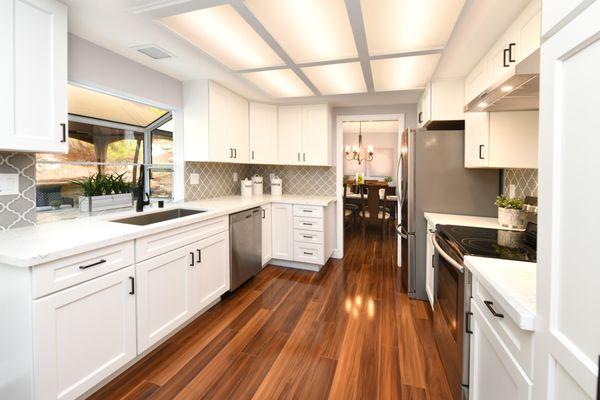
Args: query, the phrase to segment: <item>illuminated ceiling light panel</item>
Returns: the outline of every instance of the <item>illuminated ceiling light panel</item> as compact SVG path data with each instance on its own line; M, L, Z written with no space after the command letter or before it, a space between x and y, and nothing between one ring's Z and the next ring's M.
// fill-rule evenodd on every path
M205 52L233 70L280 66L285 63L242 17L241 17L230 4L193 11L177 15L161 18L160 21L169 28Z
M363 93L368 91L365 84L361 66L359 62L333 64L320 66L306 67L301 69L309 79L323 95L330 95L356 93Z
M296 74L290 69L279 69L275 70L271 70L247 73L241 74L250 81L273 97L298 97L313 96L312 92Z
M451 33L463 7L465 0L361 0L361 5L370 56L422 50L446 45L450 37Z
M425 87L431 76L440 57L440 54L432 54L430 55L416 56L377 60L371 61L371 66L374 82L375 91L387 91L416 89Z
M343 0L246 0L245 3L251 11L293 60L296 63L326 61L357 57L357 52L351 27Z

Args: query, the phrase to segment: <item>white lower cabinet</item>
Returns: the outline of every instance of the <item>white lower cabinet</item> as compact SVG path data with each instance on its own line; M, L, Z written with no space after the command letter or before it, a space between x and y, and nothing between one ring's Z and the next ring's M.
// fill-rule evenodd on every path
M294 239L293 216L293 204L272 203L272 257L277 259L290 261L293 260L294 254Z
M75 399L100 382L136 356L136 298L133 288L135 273L134 266L128 267L34 301L33 306L34 336L34 391L36 399Z
M198 242L196 249L196 259L194 265L190 270L189 290L192 307L192 313L194 314L201 310L229 290L230 286L229 249L229 232L227 231Z
M470 367L469 400L527 400L531 399L532 382L502 341L492 325L488 322L484 313L476 301L472 299L471 304L472 317L471 324L472 333L470 344Z
M262 212L262 266L266 265L272 258L272 214L271 204L261 206Z

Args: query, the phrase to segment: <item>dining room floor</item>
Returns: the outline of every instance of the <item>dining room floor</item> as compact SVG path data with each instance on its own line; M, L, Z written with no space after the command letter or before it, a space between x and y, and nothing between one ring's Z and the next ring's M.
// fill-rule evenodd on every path
M399 270L396 265L396 240L392 234L383 241L379 229L368 229L364 237L359 229L346 232L345 257L340 260L331 259L319 273L268 265L259 274L212 308L90 397L94 399L397 399L451 399L450 393L433 335L431 315L426 302L409 299L401 287Z

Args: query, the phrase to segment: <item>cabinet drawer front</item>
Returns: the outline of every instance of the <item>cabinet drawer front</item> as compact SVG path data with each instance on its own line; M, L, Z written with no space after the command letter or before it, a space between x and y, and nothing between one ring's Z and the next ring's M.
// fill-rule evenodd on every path
M504 311L501 305L480 282L475 279L473 281L473 300L483 312L483 318L491 325L495 332L512 355L527 374L531 376L532 372L533 356L533 336L532 332L522 330ZM486 305L485 301L494 303L491 305L495 311L504 315L504 317L500 318L493 315Z
M323 231L323 219L306 217L294 217L294 229L305 230L319 231Z
M135 243L136 257L136 263L162 254L219 233L228 230L228 216L223 216L180 227L137 239Z
M293 207L293 212L294 216L304 217L308 217L323 218L323 206L297 205L295 204Z
M324 244L323 232L316 231L302 230L294 229L294 241L297 242L305 243Z
M35 267L32 270L32 290L33 298L38 298L43 296L75 285L133 264L134 262L134 241L128 241L123 243L98 249L72 256Z
M299 243L297 241L294 245L294 261L301 262L323 265L324 263L323 255L324 253L324 246L320 244Z

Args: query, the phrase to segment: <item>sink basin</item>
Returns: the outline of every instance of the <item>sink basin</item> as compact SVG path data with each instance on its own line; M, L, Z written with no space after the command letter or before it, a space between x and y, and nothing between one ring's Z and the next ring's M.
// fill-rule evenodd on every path
M193 215L205 212L204 210L194 210L188 209L178 208L176 209L170 209L165 211L143 214L138 215L131 217L113 220L112 222L122 223L134 225L147 225L161 222Z

